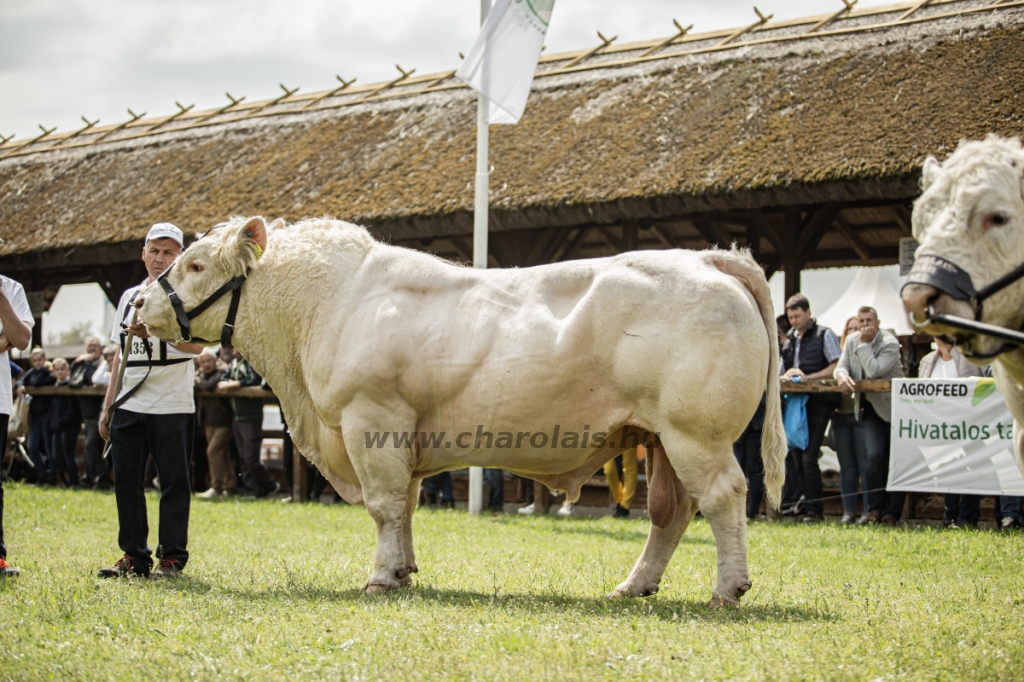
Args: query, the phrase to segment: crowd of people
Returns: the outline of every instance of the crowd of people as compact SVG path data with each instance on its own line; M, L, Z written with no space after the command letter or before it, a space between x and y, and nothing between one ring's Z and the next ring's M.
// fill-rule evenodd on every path
M843 511L839 524L883 524L895 527L901 520L908 495L904 492L886 489L889 471L892 403L890 392L857 392L855 381L867 379L889 379L905 377L901 345L895 334L881 327L876 309L865 305L846 321L840 337L813 319L809 300L801 293L786 300L786 312L777 319L783 379L791 381L834 379L842 393L810 393L805 406L807 442L804 448L791 448L787 455L782 514L800 517L805 524L822 522L825 497L819 461L827 437L839 461L840 495ZM760 453L761 432L764 421L764 401L734 447L734 455L747 476L749 493L748 519L758 519L764 493L763 468ZM982 375L988 370L969 364L956 349L941 339L935 339L936 350L922 358L918 372L919 378L953 378ZM980 495L946 494L942 525L949 528L976 527L980 518ZM1022 527L1022 497L1003 496L998 498L994 512L998 529L1005 530ZM861 513L857 514L859 497Z

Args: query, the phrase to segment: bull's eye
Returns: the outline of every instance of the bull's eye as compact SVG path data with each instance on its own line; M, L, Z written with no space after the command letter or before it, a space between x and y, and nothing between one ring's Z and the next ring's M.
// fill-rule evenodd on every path
M1003 213L993 213L986 217L984 224L984 228L1001 227L1009 223L1009 217Z
M202 273L203 267L199 263L193 262L188 265L188 271L198 273Z

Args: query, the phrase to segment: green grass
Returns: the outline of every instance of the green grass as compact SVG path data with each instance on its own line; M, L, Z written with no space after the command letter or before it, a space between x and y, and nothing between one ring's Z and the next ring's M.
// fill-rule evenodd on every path
M8 483L5 521L11 561L22 569L22 577L0 585L0 679L224 678L296 678L299 674L346 679L778 679L1021 679L1024 675L1024 573L1021 559L1024 537L983 532L755 524L748 530L752 588L738 610L705 610L714 579L714 547L708 523L698 518L684 538L655 598L613 602L604 598L628 573L646 538L647 522L576 518L470 517L461 512L418 512L415 523L420 571L414 587L378 597L362 595L374 548L373 526L364 509L337 505L288 505L273 501L193 502L189 567L178 581L97 580L95 570L117 559L115 506L112 495L36 489ZM150 517L155 541L156 496L150 496Z

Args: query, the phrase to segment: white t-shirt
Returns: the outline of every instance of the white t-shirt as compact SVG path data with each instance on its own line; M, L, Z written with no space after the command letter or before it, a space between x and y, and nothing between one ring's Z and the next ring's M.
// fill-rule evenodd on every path
M931 378L959 378L959 374L957 369L955 360L952 357L947 361L938 356L932 371Z
M34 320L22 285L8 277L0 276L0 285L15 313L30 329L34 326ZM13 411L12 378L8 351L0 354L0 404L0 414L10 415ZM0 333L3 332L2 323L0 323Z
M128 335L125 329L130 323L133 310L129 308L129 302L142 285L125 290L119 303L114 325L110 339L121 347L121 361L130 362L125 370L124 379L118 399L147 376L148 358L143 341L148 341L152 349L153 366L143 385L121 407L130 411L143 414L162 414L195 413L193 354L180 351L156 338L144 339L133 337L132 347L127 354L122 344Z

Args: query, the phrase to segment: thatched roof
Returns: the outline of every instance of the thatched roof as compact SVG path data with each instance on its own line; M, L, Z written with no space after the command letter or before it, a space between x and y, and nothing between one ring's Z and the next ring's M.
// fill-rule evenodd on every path
M840 203L853 237L818 234L812 246L828 250L830 237L848 253L858 239L861 262L891 262L888 237L876 242L871 229L902 231L870 213L879 202L904 202L916 194L918 172L926 154L946 154L963 138L987 134L1024 135L1021 94L1024 77L1024 1L938 0L841 12L785 22L760 22L738 30L686 35L543 57L524 118L519 125L491 127L491 230L596 227L640 220L649 241L679 244L729 233L728 222L705 227L684 218L695 214ZM291 218L330 214L369 226L379 235L395 240L458 237L472 232L476 96L447 73L403 76L391 83L341 86L334 92L286 95L273 101L233 104L217 110L187 112L0 144L0 267L14 269L136 260L138 245L150 223L167 219L194 233L236 213ZM765 252L782 251L784 240L763 235ZM661 232L647 233L654 221L666 221ZM593 237L615 245L616 234Z

